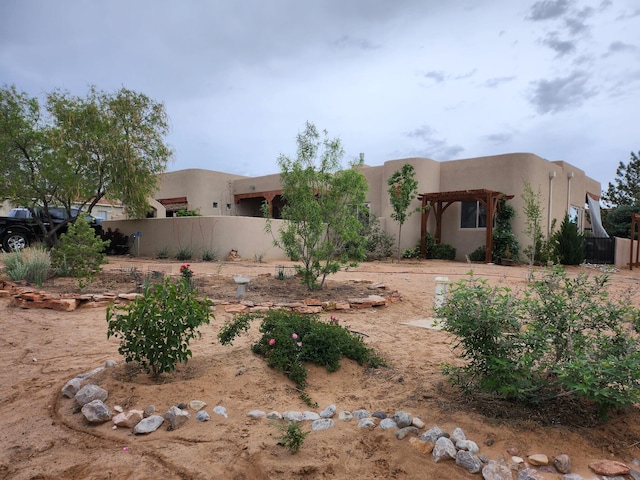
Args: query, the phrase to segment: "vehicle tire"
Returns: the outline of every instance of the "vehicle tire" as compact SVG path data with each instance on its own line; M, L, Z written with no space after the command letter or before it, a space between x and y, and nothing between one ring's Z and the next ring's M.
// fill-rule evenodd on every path
M24 233L20 232L13 232L5 234L5 235L2 241L2 245L5 251L10 252L16 250L20 250L29 246L29 239Z

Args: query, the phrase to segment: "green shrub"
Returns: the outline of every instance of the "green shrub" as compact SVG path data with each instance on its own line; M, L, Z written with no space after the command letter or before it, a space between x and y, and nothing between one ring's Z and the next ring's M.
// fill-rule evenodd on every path
M482 245L469 254L469 260L476 262L484 262L486 259L486 246Z
M107 308L106 317L108 325L107 338L113 336L120 339L119 353L125 357L126 362L139 362L145 371L155 376L174 370L178 362L186 363L192 355L189 345L190 340L201 335L199 327L210 322L212 302L208 299L198 299L186 279L182 277L174 284L168 276L163 283L145 286L144 294L125 306L112 304Z
M202 253L202 261L209 262L215 261L217 259L218 255L217 251L208 249L204 249Z
M596 404L602 412L632 405L640 400L640 351L637 332L640 325L640 311L630 306L630 301L610 299L606 287L608 280L606 275L589 278L585 273L571 279L560 266L544 272L543 277L527 284L524 294L518 296L507 287L492 287L485 281L472 278L461 280L450 289L447 302L436 310L436 315L442 319L442 328L458 337L453 346L468 363L463 366L446 366L445 372L453 383L469 393L485 392L508 399L534 404L550 401L582 399Z
M569 216L565 214L564 218L557 233L555 234L556 248L556 253L561 264L566 265L579 265L585 260L584 235L579 232L577 224L570 221Z
M192 259L194 255L194 252L192 248L188 247L180 247L177 252L176 254L176 258L181 261L187 261Z
M368 223L363 234L366 239L366 256L367 260L381 260L391 257L395 251L395 240L393 236L382 229L378 218L372 215L370 215L368 219Z
M279 444L286 448L293 454L298 452L302 446L305 439L310 432L303 432L299 421L287 424L283 423L276 423L275 426L280 430L281 434L279 438Z
M68 225L67 232L61 235L59 240L52 249L52 264L60 274L72 276L78 280L79 288L82 290L92 282L101 271L101 266L105 261L105 250L110 242L95 235L95 232L84 218L78 218L75 222Z
M5 270L10 279L14 281L18 281L25 280L26 282L35 284L39 286L48 278L51 265L51 258L50 253L43 245L34 245L17 251L13 251L2 255L2 260L5 266Z
M435 259L454 260L456 255L456 248L449 244L435 244L432 248L432 253L431 258Z
M155 254L155 258L158 259L168 259L170 256L170 251L168 247L163 247L156 250Z
M311 362L323 367L331 372L339 369L341 357L345 357L355 360L361 365L376 367L382 365L383 361L374 354L373 350L367 347L360 336L352 332L346 327L340 325L338 319L332 316L329 322L322 322L317 315L302 314L285 310L271 310L265 313L242 314L237 316L230 322L223 326L219 334L219 339L222 345L231 344L236 337L249 329L251 321L257 318L263 319L260 328L262 336L251 348L254 353L264 356L269 366L283 372L296 383L299 389L303 390L306 385L307 371L304 366L304 362Z
M410 259L408 258L416 259L420 258L420 252L421 248L420 244L419 244L414 247L409 249L406 249L402 254L402 258L405 258Z

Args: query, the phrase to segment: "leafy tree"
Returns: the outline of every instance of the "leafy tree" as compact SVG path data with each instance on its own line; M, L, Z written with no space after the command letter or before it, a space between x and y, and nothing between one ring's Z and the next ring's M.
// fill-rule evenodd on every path
M123 88L114 93L101 92L92 87L86 97L76 97L60 90L47 94L44 102L17 90L15 86L5 87L0 90L0 193L14 204L24 205L33 211L37 206L45 211L45 222L34 214L48 244L54 243L58 232L68 222L72 222L83 212L90 212L102 198L123 202L130 216L142 218L147 210L147 198L156 190L157 174L165 170L171 152L162 139L169 132L169 123L163 105L142 94ZM69 218L66 222L53 224L49 212L50 206L63 206L67 211ZM72 206L78 207L80 211L72 211Z
M603 196L604 200L613 205L621 206L626 205L636 205L640 204L640 150L637 154L631 151L630 156L630 160L628 165L621 161L617 167L615 185L609 182L607 191Z
M329 139L326 130L321 136L314 125L307 121L305 131L297 135L297 157L293 159L281 154L278 160L281 170L282 195L285 201L281 215L284 222L274 243L283 249L291 260L302 262L302 266L295 266L304 284L311 289L322 288L327 275L334 273L351 260L362 260L365 256L364 240L361 234L362 224L358 218L358 209L363 206L368 185L365 176L355 168L340 170L340 160L344 153L339 139ZM268 218L268 206L264 204L262 213ZM271 223L267 222L266 230L271 232Z
M585 260L584 239L584 235L579 232L577 224L570 220L567 213L562 222L558 231L555 235L555 246L557 255L561 264L566 265L579 265Z
M631 225L633 213L640 213L640 204L635 205L622 205L604 212L603 219L603 225L605 229L610 236L624 238L631 238Z
M415 170L413 166L407 163L399 170L395 171L387 181L389 187L388 191L392 208L391 218L399 223L398 236L398 244L397 248L398 254L398 263L401 259L400 244L402 227L409 216L420 209L408 211L411 202L418 196L418 183L415 179Z
M531 245L525 249L525 254L529 257L530 265L532 267L535 260L543 239L542 230L542 217L541 196L540 189L535 193L530 183L524 181L524 190L521 196L524 204L523 211L526 218L525 227L525 233L531 240Z

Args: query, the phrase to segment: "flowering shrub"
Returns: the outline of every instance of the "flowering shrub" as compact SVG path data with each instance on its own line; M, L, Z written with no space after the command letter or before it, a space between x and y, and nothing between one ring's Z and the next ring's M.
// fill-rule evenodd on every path
M193 276L194 272L190 269L190 264L183 264L180 268L180 274L182 278L186 280L190 280Z
M296 383L299 389L303 390L306 385L307 371L304 366L304 362L311 362L324 367L330 372L339 370L341 357L345 357L355 360L361 365L376 367L384 364L383 360L375 355L373 349L366 346L360 336L339 325L337 317L331 317L331 322L324 322L316 315L303 314L284 310L272 310L265 312L238 315L230 322L223 326L218 337L223 345L231 344L236 337L249 329L251 320L262 318L260 329L262 336L251 348L254 353L264 356L269 366L283 372ZM302 395L306 402L306 397Z

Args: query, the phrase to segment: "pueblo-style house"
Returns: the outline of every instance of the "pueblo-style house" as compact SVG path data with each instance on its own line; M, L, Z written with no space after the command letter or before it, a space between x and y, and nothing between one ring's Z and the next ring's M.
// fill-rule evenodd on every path
M428 158L411 158L390 160L379 166L358 166L368 181L369 188L365 208L379 218L383 229L395 236L399 227L391 218L392 209L387 191L387 179L407 162L413 165L418 183L419 198L415 200L415 207L428 206L424 214L417 213L411 216L403 226L401 250L414 247L427 232L435 236L440 242L450 244L456 248L456 260L462 260L471 252L490 241L493 222L486 221L494 215L498 200L505 197L518 212L511 223L521 245L526 246L531 242L524 233L526 220L521 196L526 182L538 194L543 213L543 233L548 233L554 220L559 224L567 213L580 229L589 228L585 213L592 198L591 208L597 208L602 188L599 182L586 176L584 171L564 161L549 161L531 153L513 153L508 154L439 162ZM279 173L257 177L248 177L200 169L188 169L162 174L153 205L155 217L171 217L180 209L194 210L204 217L215 216L222 222L222 217L261 217L261 206L267 201L273 218L278 219L283 204ZM230 243L247 241L241 222L237 222L237 227L226 226L223 232L217 231L216 235L223 235Z

